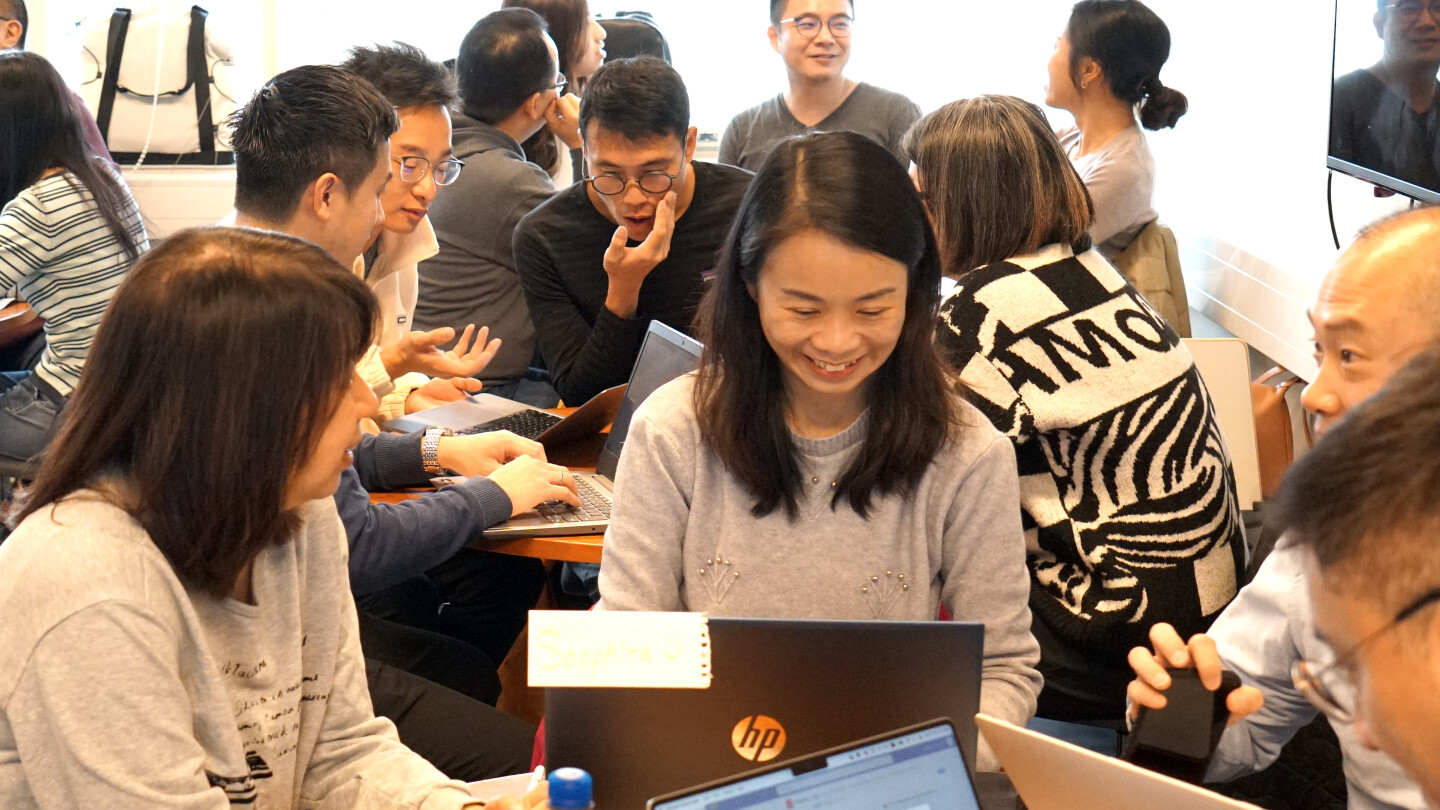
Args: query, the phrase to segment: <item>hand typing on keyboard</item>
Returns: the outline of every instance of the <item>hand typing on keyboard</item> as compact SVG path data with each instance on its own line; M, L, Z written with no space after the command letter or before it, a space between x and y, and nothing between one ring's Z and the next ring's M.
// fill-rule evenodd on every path
M508 463L520 457L531 457L543 462L547 459L543 446L537 442L516 435L508 431L501 430L472 435L446 437L439 440L437 451L439 465L462 475L473 477L489 475Z
M487 476L506 492L512 503L512 517L535 508L548 501L556 501L578 507L581 503L577 490L576 480L565 467L548 463L530 456L520 456Z

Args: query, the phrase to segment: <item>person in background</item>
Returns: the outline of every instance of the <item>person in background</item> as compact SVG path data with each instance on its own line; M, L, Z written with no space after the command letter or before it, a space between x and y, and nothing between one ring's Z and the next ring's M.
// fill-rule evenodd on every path
M1332 94L1330 155L1426 188L1440 188L1440 83L1436 77L1440 64L1440 4L1426 0L1378 0L1372 24L1383 43L1382 58L1374 64L1336 78Z
M15 49L25 50L29 23L28 12L25 0L0 0L0 51ZM91 154L110 160L110 154L93 116L78 93L67 87L66 91L73 105L75 114L83 130L85 143Z
M662 60L647 57L607 62L593 76L580 107L586 167L584 182L563 190L522 219L514 234L515 260L543 356L557 391L567 404L580 405L604 389L626 383L651 319L688 333L704 285L751 176L748 171L693 160L697 134L689 122L689 98L680 74Z
M1162 85L1159 74L1169 55L1171 40L1167 25L1140 0L1082 0L1073 7L1067 26L1058 38L1049 63L1045 105L1072 113L1075 123L1057 133L1061 143L1082 178L1095 205L1091 237L1101 254L1112 262L1157 215L1152 204L1155 171L1154 162L1140 127L1150 130L1173 127L1189 106L1184 94Z
M772 48L783 57L789 84L783 93L735 116L722 134L718 162L755 170L775 144L784 138L814 131L854 131L872 138L900 158L900 140L921 112L906 96L847 78L844 71L850 57L855 11L852 0L771 0L769 38Z
M1200 633L1233 597L1246 559L1234 474L1212 402L1193 360L1177 335L1091 244L1088 194L1038 107L1015 97L983 96L954 102L922 118L906 138L918 185L936 226L945 272L960 282L941 306L935 335L940 351L971 391L982 414L1015 444L1030 572L1030 603L1045 682L1037 714L1052 720L1121 726L1130 675L1125 656L1155 621L1167 621Z
M52 65L40 55L22 51L0 51L0 192L0 295L22 298L44 322L44 351L35 370L5 370L0 375L0 457L14 460L31 459L44 449L59 415L80 378L96 332L110 300L135 261L149 246L138 206L114 166L89 151L68 90Z
M546 128L528 139L521 145L528 159L546 169L558 189L570 186L584 171L580 168L582 143L578 123L579 97L585 85L606 57L604 46L607 31L591 17L587 0L502 0L501 8L523 7L534 11L545 20L548 32L559 50L559 71L568 78L568 92L547 111Z
M1318 710L1292 681L1292 670L1301 659L1321 666L1336 659L1335 651L1317 632L1318 618L1307 596L1306 551L1284 536L1250 581L1204 635L1185 635L1165 623L1150 628L1151 649L1137 647L1129 656L1137 677L1128 688L1133 704L1161 708L1170 680L1166 667L1195 667L1209 688L1219 688L1221 666L1236 673L1244 685L1228 698L1233 724L1223 733L1206 781L1226 781L1268 768L1294 734L1315 719ZM1315 416L1317 432L1325 434L1440 338L1434 303L1440 299L1440 276L1434 272L1433 246L1440 237L1440 209L1429 208L1399 213L1368 228L1342 254L1322 282L1310 312L1318 371L1303 392L1304 407ZM1427 806L1419 789L1390 757L1372 750L1370 733L1347 713L1327 715L1343 750L1350 808L1357 810L1421 810ZM1356 690L1346 682L1332 685L1329 692L1346 706L1356 706ZM1407 420L1411 440L1423 448L1422 434ZM1367 492L1385 476L1370 476ZM1386 461L1386 470L1404 461Z
M540 407L555 407L559 397L540 373L530 371L535 355L535 331L516 270L512 239L518 222L555 192L549 175L527 158L519 143L545 128L546 117L560 102L566 78L558 74L556 46L546 33L544 20L525 8L497 10L478 21L465 36L456 64L462 106L455 116L455 155L470 167L433 207L432 216L439 245L439 254L421 263L416 321L420 329L457 329L464 323L484 323L503 343L481 378L488 393Z
M453 557L487 527L554 497L578 503L565 468L546 463L541 446L504 432L457 437L434 429L408 434L366 435L354 449L355 465L345 470L333 495L350 543L350 587L365 595L414 579ZM388 137L399 126L395 108L365 79L333 66L304 66L276 75L233 118L236 159L236 222L308 238L351 267L383 218L380 204L392 164ZM376 710L396 722L403 740L448 774L468 781L509 773L527 763L533 728L484 704L484 681L494 682L494 669L516 637L544 581L538 572L527 579L500 577L503 612L497 621L467 621L472 633L487 639L484 649L432 632L418 655L430 666L420 678L407 670L420 666L394 647L386 657L400 666L372 657L367 671ZM469 477L464 482L400 503L370 503L369 492L427 485L446 469ZM433 364L455 362L454 355L407 346L411 357Z
M391 723L372 714L345 567L345 538L330 497L376 399L354 370L376 328L377 304L363 283L321 249L291 237L228 227L176 233L139 262L108 313L69 412L0 557L0 805L10 810L53 808L311 807L438 808L480 807L467 790L399 743ZM544 799L539 792L530 800L504 799L502 806L519 809Z
M956 619L986 624L980 711L1023 725L1032 716L1041 679L1033 668L1039 652L1031 633L1014 454L1009 444L964 397L932 346L941 263L922 203L898 162L883 147L856 133L820 133L785 141L770 153L746 196L701 309L698 335L705 345L698 372L660 387L635 414L620 465L600 577L601 609L699 611L721 616L932 621L942 606ZM994 771L999 765L982 741L977 767Z
M1436 656L1440 625L1434 606L1440 599L1440 559L1433 535L1440 523L1435 494L1440 488L1440 423L1440 353L1432 348L1406 365L1378 393L1357 407L1289 470L1276 503L1275 516L1299 549L1316 633L1336 655L1297 663L1291 676L1296 687L1325 716L1353 723L1365 746L1391 756L1416 781L1431 808L1440 802L1440 668Z

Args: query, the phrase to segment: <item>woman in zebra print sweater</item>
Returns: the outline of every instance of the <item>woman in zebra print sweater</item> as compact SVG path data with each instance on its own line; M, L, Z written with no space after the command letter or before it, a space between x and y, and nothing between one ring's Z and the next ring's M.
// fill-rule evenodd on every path
M1170 622L1185 635L1203 631L1235 594L1245 552L1233 472L1211 401L1188 352L1174 331L1090 244L1094 206L1039 108L1013 97L983 96L952 103L920 120L906 138L916 180L934 221L947 271L959 284L941 308L936 339L986 415L1016 446L1031 582L1031 604L1045 682L1038 715L1070 721L1120 721L1129 673L1124 656L1156 621Z

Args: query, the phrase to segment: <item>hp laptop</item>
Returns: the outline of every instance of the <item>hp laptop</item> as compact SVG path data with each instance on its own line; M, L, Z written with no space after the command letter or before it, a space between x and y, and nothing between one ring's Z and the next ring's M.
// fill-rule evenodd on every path
M1139 767L1119 759L1098 754L1068 743L980 714L976 722L1029 810L1190 810L1258 810L1256 806L1236 801L1204 789Z
M742 772L781 758L809 754L868 735L881 734L938 717L952 717L966 766L973 769L984 633L982 624L955 622L900 622L709 618L713 683L708 689L548 688L545 699L547 767L577 766L594 777L596 806L617 810L640 810L651 797Z
M485 531L483 537L497 539L533 536L577 535L603 533L608 525L615 472L634 412L651 393L666 383L697 368L702 344L658 321L652 321L646 334L630 378L615 412L610 433L598 460L595 473L577 472L574 476L582 503L579 508L558 502L549 502L536 509L516 516Z
M769 810L780 806L861 810L927 808L931 810L979 810L980 806L950 720L942 719L845 745L651 800L647 810Z

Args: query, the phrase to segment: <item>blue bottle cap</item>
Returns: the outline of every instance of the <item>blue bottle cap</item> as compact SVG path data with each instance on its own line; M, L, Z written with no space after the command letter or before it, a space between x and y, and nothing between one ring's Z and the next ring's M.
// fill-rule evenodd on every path
M593 785L591 776L584 770L571 767L556 769L548 777L549 806L554 810L590 810L593 806Z

